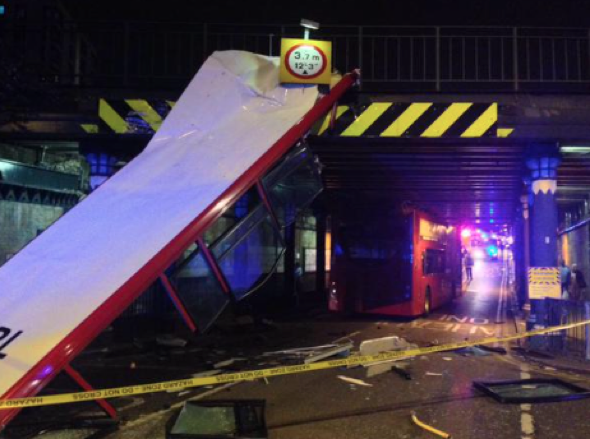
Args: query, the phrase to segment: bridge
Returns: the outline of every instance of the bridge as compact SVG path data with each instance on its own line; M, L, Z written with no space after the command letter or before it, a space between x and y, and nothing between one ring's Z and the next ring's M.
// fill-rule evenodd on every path
M483 229L512 236L517 298L521 305L529 301L527 268L556 268L560 260L576 265L590 276L590 260L578 250L588 247L587 225L590 217L590 36L589 29L442 27L325 26L313 36L333 43L333 63L341 81L333 89L319 88L323 100L294 104L297 110L277 128L260 118L261 127L273 132L248 160L202 202L198 201L150 252L149 257L118 276L93 309L83 311L59 332L61 337L20 374L16 374L0 393L13 397L34 395L63 369L83 387L90 387L70 366L70 361L155 282L166 292L190 331L207 330L229 303L238 302L280 263L287 290L296 284L295 266L303 261L295 247L296 209L312 209L317 237L312 257L317 291L325 292L328 224L352 206L374 218L399 208L425 212L424 220L462 230ZM157 145L177 128L188 132L189 110L196 108L207 120L204 91L188 83L196 71L224 51L247 51L271 57L279 55L280 38L299 36L300 28L293 25L240 26L229 24L117 22L106 23L50 21L5 25L0 30L0 50L9 56L3 57L0 120L0 147L13 152L25 148L34 152L32 161L0 158L0 201L57 206L71 212L44 236L63 255L75 254L74 248L58 247L69 227L87 244L93 240L73 218L91 218L92 202L112 188L113 197L142 180L144 189L119 201L131 211L138 197L147 197L153 180L136 165L144 159L158 179L182 192L182 186L200 190L187 169L180 186L171 171L184 160L170 163L170 175L159 175L154 164L160 159ZM241 279L232 264L249 253L240 244L256 237L254 231L272 240L273 254L257 262L254 278ZM61 169L48 169L44 154L82 155L90 166L87 181ZM21 272L38 261L39 239L2 268L8 282L11 266ZM135 240L151 228L127 211L130 221L146 227L117 233L120 255L139 244ZM209 292L201 302L191 295L199 273L206 271ZM542 303L533 302L531 328L542 323L548 313ZM149 211L164 229L169 225L157 213L170 194L165 193ZM209 166L230 161L230 152L220 150L221 157L207 156ZM122 172L74 208L76 203L122 168ZM0 411L0 418L5 426L17 413ZM233 106L226 115L219 105L217 117L233 121ZM107 235L112 224L107 216L100 229ZM52 371L37 382L37 376L49 366ZM203 151L216 151L212 143L203 145ZM239 135L248 138L249 132L240 125ZM103 408L113 415L113 409L102 400ZM108 253L97 243L96 254ZM194 105L187 96L203 99ZM25 292L12 283L16 295ZM205 165L199 174L209 176Z

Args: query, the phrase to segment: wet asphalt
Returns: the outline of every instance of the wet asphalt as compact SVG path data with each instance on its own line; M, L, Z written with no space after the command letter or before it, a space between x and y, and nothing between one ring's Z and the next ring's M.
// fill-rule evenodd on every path
M438 353L412 359L403 363L412 379L408 380L393 371L367 379L365 368L337 369L278 377L265 381L245 382L219 388L194 390L189 392L137 398L120 405L124 421L117 432L108 435L108 439L165 438L165 424L186 399L206 392L205 399L265 399L269 436L273 439L352 438L381 439L422 439L438 437L412 424L410 417L412 410L424 422L450 434L456 439L476 439L519 438L527 439L590 438L590 400L537 404L526 407L516 404L501 404L473 389L473 380L507 380L525 377L557 377L590 388L590 376L545 368L528 362L508 350L508 355L464 356L456 352ZM507 311L510 305L510 281L503 261L478 261L474 271L474 279L461 297L427 317L414 320L356 317L345 318L326 314L276 323L278 329L261 335L254 335L218 352L221 356L251 355L267 350L324 344L349 333L356 349L362 340L395 335L422 346L514 333L520 326ZM337 378L338 374L362 380L372 387L352 385ZM187 372L181 362L171 362L177 369L176 377L185 377ZM164 371L170 363L163 363L158 366ZM161 379L168 379L168 375L162 373ZM260 363L260 367L273 367Z

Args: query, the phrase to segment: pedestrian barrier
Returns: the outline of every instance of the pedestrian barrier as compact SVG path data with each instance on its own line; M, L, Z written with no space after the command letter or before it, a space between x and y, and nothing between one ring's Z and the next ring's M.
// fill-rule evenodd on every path
M373 355L355 356L343 359L307 364L285 366L205 377L194 378L131 386L64 394L0 400L0 410L53 405L99 400L143 394L186 389L211 385L268 378L278 376L331 369L347 366L366 365L372 363L425 355L475 346L484 344L503 343L535 336L582 327L590 324L590 320L580 322L535 330L524 333L501 337L489 337L473 341L466 341L401 351L391 351Z
M584 327L575 327L557 332L546 338L546 343L541 344L541 348L549 352L576 358L590 360L590 326ZM545 301L547 316L549 325L571 324L585 321L590 319L590 302L555 299L547 299Z

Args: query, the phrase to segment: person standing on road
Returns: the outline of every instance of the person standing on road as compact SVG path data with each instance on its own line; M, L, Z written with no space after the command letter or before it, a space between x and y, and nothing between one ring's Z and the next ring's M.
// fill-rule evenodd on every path
M295 306L297 309L300 305L302 289L302 283L303 271L302 267L300 263L295 263L294 278L294 294Z
M473 258L469 252L466 252L465 257L465 265L466 271L467 281L470 282L473 280L473 274L472 270L474 265L474 261Z
M569 289L571 281L571 271L564 261L562 259L560 271L560 275L562 291L562 299L569 300Z
M571 300L580 301L586 300L586 289L587 285L583 273L576 264L572 264L572 271L571 294L570 296Z

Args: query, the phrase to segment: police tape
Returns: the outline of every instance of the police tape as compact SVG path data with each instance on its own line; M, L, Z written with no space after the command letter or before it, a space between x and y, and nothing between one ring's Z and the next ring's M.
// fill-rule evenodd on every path
M500 337L488 337L473 341L466 341L400 351L390 351L372 355L354 356L347 358L300 365L292 365L205 377L194 378L131 386L89 391L73 393L0 400L0 410L53 405L99 400L143 394L186 389L211 385L254 380L286 375L323 370L347 366L368 365L372 363L418 356L494 343L502 343L574 328L590 324L590 320L535 330L524 333Z

